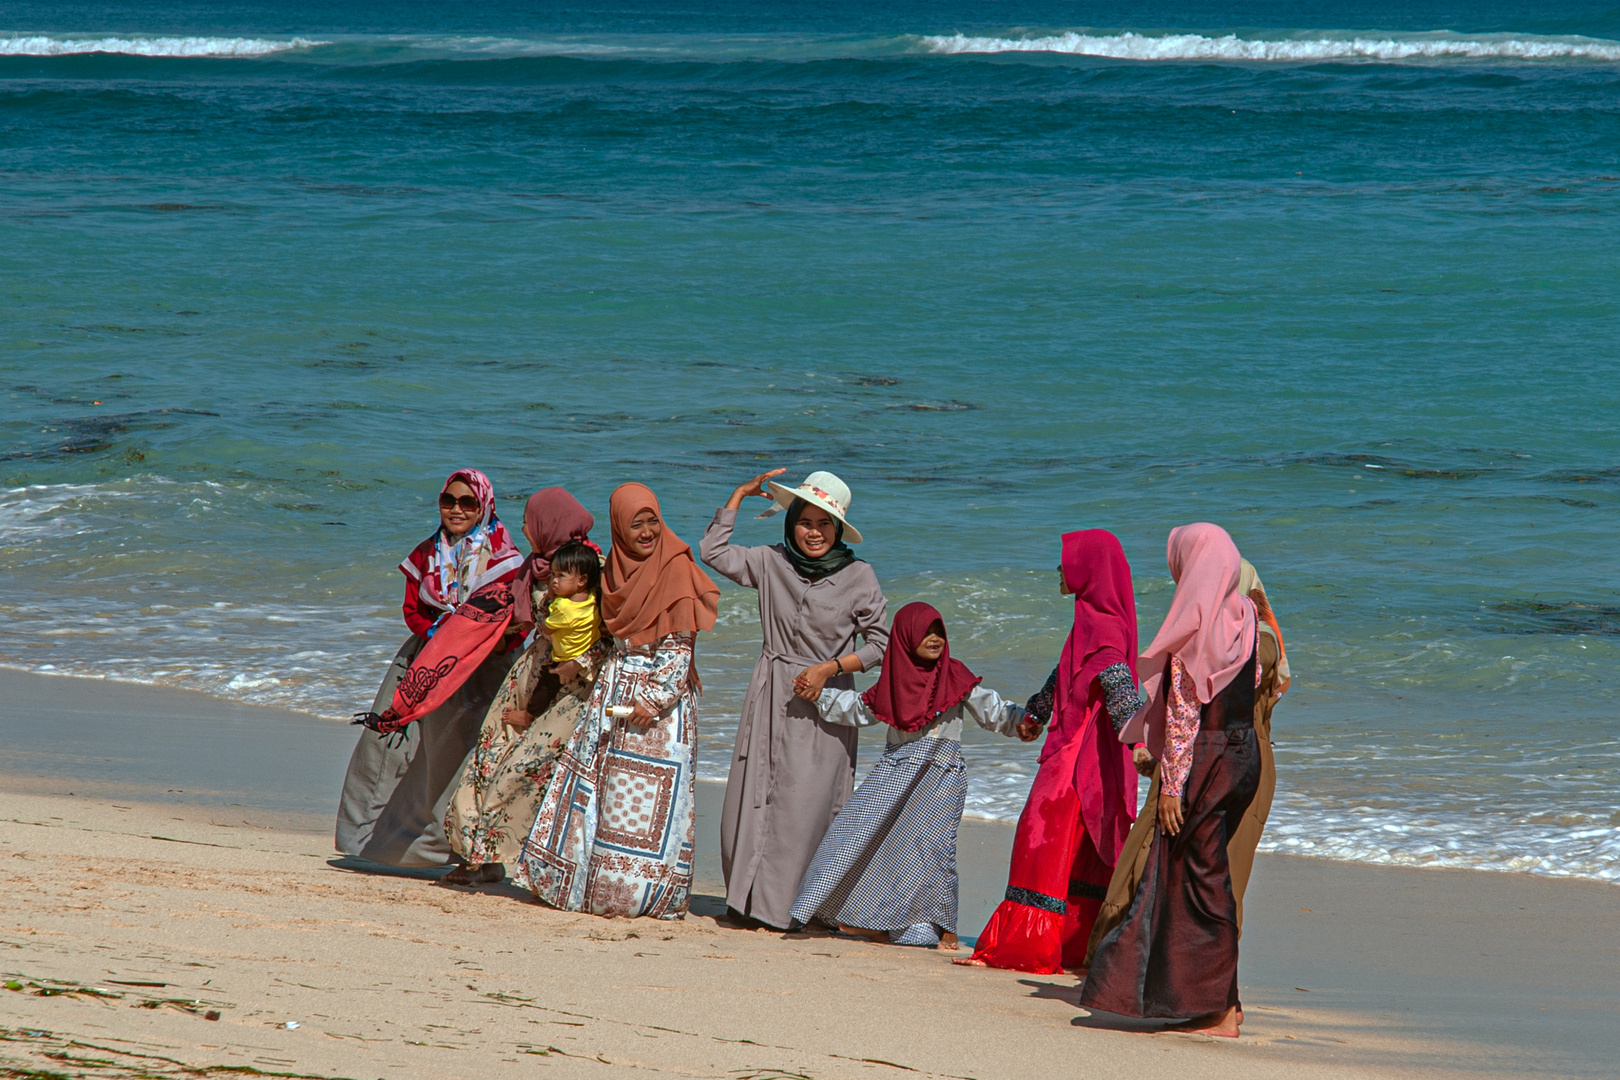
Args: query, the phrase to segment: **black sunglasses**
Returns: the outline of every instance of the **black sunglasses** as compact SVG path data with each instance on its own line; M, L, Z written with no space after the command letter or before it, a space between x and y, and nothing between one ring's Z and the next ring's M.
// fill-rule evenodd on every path
M462 511L471 513L479 511L481 507L479 500L474 496L466 495L457 497L447 493L441 493L438 500L439 508L445 511L453 510L459 506Z

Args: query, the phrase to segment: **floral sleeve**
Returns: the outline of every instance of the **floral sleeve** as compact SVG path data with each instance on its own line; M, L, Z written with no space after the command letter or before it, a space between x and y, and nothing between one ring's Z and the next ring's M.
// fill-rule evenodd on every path
M1127 664L1120 662L1108 666L1099 673L1098 680L1104 693L1106 707L1116 738L1142 705L1135 678Z
M637 674L637 684L632 693L632 700L639 702L655 715L663 715L669 712L689 689L695 641L695 635L687 632L667 635L656 643L652 668Z
M1200 728L1201 709L1192 677L1178 656L1172 654L1166 702L1166 725L1161 774L1162 790L1166 795L1181 796L1191 767L1193 742Z

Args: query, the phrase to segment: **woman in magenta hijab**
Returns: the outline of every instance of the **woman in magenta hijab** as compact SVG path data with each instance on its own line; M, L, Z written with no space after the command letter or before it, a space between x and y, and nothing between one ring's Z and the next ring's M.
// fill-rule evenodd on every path
M1028 706L1029 723L1050 723L1036 777L1017 827L1006 896L980 936L973 958L957 962L1054 975L1082 963L1092 925L1135 814L1136 786L1130 751L1116 735L1139 707L1136 685L1136 617L1130 568L1117 537L1105 530L1084 530L1062 536L1062 592L1074 596L1074 623L1057 668Z
M1227 845L1255 794L1260 778L1260 756L1253 724L1255 691L1259 678L1256 648L1257 613L1252 600L1238 592L1242 560L1228 533L1215 524L1197 523L1171 531L1166 558L1178 587L1161 630L1141 658L1149 702L1122 734L1128 741L1144 740L1159 769L1158 832L1154 835L1141 881L1121 922L1101 939L1082 989L1081 1004L1087 1008L1134 1017L1187 1017L1186 1029L1228 1037L1239 1035L1237 906L1231 885Z

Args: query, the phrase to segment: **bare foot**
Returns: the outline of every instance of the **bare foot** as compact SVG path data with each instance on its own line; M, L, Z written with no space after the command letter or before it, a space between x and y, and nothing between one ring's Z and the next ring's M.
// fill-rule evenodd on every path
M951 951L956 951L960 946L959 940L957 934L953 932L943 932L937 947L942 950Z
M877 943L888 943L890 939L887 931L848 926L840 923L839 931L844 934Z
M954 965L971 967L986 968L990 966L984 961L977 959L972 956L962 958L955 958L951 961Z
M1199 1017L1168 1027L1168 1031L1188 1032L1226 1038L1238 1038L1240 1034L1237 1008L1233 1007L1221 1012Z
M1241 1027L1244 1022L1244 1012L1241 1003L1236 1007L1236 1024Z

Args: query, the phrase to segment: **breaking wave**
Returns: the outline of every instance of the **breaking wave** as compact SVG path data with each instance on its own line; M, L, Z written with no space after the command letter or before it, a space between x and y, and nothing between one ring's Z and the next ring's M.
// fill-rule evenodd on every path
M203 37L59 37L43 35L0 37L0 56L32 56L47 57L98 53L156 57L256 57L322 45L328 43L301 38L282 39Z
M1392 61L1454 58L1528 60L1570 59L1620 62L1620 42L1586 38L1518 37L1459 37L1437 34L1403 38L1388 36L1299 37L1264 40L1243 39L1233 35L1214 37L1195 34L1148 35L1131 32L1109 35L1068 32L1054 35L1015 38L956 35L921 37L925 49L938 54L968 54L1040 52L1134 60L1213 60L1299 62L1341 60L1369 60Z

